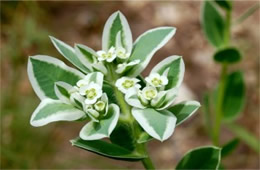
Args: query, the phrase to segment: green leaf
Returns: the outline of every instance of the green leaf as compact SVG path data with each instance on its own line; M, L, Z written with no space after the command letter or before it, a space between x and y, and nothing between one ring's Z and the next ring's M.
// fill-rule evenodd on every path
M167 90L175 87L179 87L181 84L183 80L185 69L184 63L182 57L180 56L170 56L160 62L152 69L151 73L158 73L161 75L166 74L167 77L169 82L165 88L165 90Z
M126 19L124 15L119 11L117 11L110 16L106 23L103 31L102 42L102 48L104 51L108 51L111 46L116 47L116 43L117 35L120 31L121 40L121 43L124 48L125 48L127 52L131 52L132 48L132 34L130 28Z
M227 143L222 147L221 153L221 157L223 158L230 154L235 149L239 143L239 139L235 138L233 139Z
M187 153L185 155L177 165L176 168L176 170L183 169L218 169L220 163L221 155L221 149L217 147L211 146L204 146L206 147L202 147L196 148L191 150Z
M136 153L133 153L130 151L118 145L113 144L103 141L99 140L91 141L85 141L79 138L77 138L72 140L71 141L72 145L89 151L100 155L114 159L124 160L129 161L138 161L147 157L146 155L142 155L135 152Z
M227 64L235 63L241 60L241 58L242 58L240 53L237 48L232 47L228 47L228 48L221 49L217 51L214 55L214 59L216 62L223 63L229 63Z
M77 109L73 106L72 105L63 103L62 101L49 99L43 99L40 104L36 109L32 115L30 121L31 125L36 127L45 125L52 122L61 121L72 121L77 120L85 116L85 113L82 111Z
M235 71L237 72L234 72L229 75L228 76L226 81L224 97L223 104L223 119L228 121L233 120L237 117L242 110L244 106L245 102L245 84L244 82L242 73L239 71Z
M222 8L229 11L232 9L232 2L229 0L215 0L216 3Z
M176 117L170 112L166 110L163 110L159 112L151 108L142 109L134 108L132 110L132 114L141 127L151 136L156 139L163 141L169 138L173 133L175 128L176 122Z
M70 84L63 82L59 81L61 82L56 82L55 85L55 93L59 100L60 100L64 102L70 104L68 103L72 103L70 101L70 97L69 90L72 89L73 85L72 87Z
M106 93L109 98L109 103L113 103L117 104L117 100L115 96L114 90L113 89L109 84L105 83L104 82L102 89L104 93Z
M196 101L184 101L186 102L182 102L175 105L168 109L167 110L174 114L176 116L177 120L176 126L180 124L193 115L197 110L200 106L200 103Z
M82 73L66 65L61 61L55 58L43 55L35 55L37 56L33 56L29 57L27 69L28 73L28 76L34 90L37 95L41 100L47 98L58 99L56 95L54 90L54 86L55 82L62 81L74 86L78 80L82 79L84 76Z
M232 123L233 124L226 124L229 129L240 139L244 142L250 147L254 150L259 153L260 151L259 144L260 142L258 138L254 136L251 132L248 131L244 128L236 124Z
M224 21L222 17L214 5L213 2L211 2L207 0L203 3L202 14L202 25L205 35L210 43L216 47L219 47L223 45L224 39L224 32L225 26Z
M50 38L55 47L59 52L61 54L69 61L78 68L85 73L89 73L91 71L86 67L84 66L78 58L75 51L72 47L67 44L66 44L63 42L51 36L50 37Z
M146 67L150 61L155 52L165 45L172 37L175 33L176 29L173 27L161 27L149 30L138 37L134 44L134 45L131 56L130 56L129 60L132 61L136 60L140 60L140 64L137 64L139 65L133 67L128 73L128 75L130 75L134 77L140 74Z
M112 132L116 126L117 123L119 118L120 111L118 106L114 104L110 104L112 105L109 105L108 112L106 116L102 118L101 119L99 122L93 121L88 122L81 130L80 133L80 138L84 139L85 140L96 140L101 139L107 137L109 137Z
M112 143L116 144L125 148L131 151L133 151L135 148L135 139L132 134L132 125L128 125L130 124L125 122L119 121L116 127L110 136L110 139Z
M153 139L153 137L151 137L148 133L144 132L142 133L141 133L137 141L137 143L145 143Z
M74 48L75 48L75 51L76 55L82 64L84 64L84 66L86 66L89 70L93 71L92 64L97 62L97 56L96 52L92 49L84 45L80 44L76 44Z

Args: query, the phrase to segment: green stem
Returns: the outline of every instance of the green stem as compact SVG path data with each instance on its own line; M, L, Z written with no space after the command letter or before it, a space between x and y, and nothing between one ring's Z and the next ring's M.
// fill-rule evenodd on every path
M124 95L120 92L114 84L119 77L114 71L115 69L113 65L112 64L108 64L107 66L108 72L107 78L108 78L107 82L111 82L110 84L112 87L115 94L116 99L121 110L120 120L126 122L124 123L128 123L132 130L132 133L134 138L136 148L136 152L142 153L147 155L147 158L143 159L142 162L145 168L148 169L155 169L151 160L147 152L146 148L144 144L140 144L136 141L139 137L141 132L142 132L140 127L137 123L133 117L131 113L131 106L128 105L124 99Z
M234 21L234 25L239 24L241 23L254 13L256 11L260 8L260 3L258 3L256 4L251 7L245 12Z
M231 18L231 13L232 12L228 11L226 13L226 20L225 27L224 38L225 42L224 40L226 46L228 46L230 38L230 32Z
M227 71L227 65L225 64L223 64L222 67L220 81L218 89L218 95L216 109L216 116L215 125L213 131L213 141L214 145L219 146L219 140L220 132L222 117L222 106L224 97L225 89L225 82Z

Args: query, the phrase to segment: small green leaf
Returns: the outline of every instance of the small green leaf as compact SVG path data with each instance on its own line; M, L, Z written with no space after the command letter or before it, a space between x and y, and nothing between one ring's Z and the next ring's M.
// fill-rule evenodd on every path
M216 62L223 63L229 63L227 64L235 63L241 60L241 58L242 58L240 53L237 48L232 47L228 47L230 48L226 48L218 50L214 55L214 59Z
M85 113L82 111L77 109L73 106L72 105L63 103L62 101L49 99L43 99L40 104L36 109L32 115L30 121L31 125L37 127L45 125L52 122L61 121L74 121L79 119L85 116Z
M163 110L159 112L151 108L142 109L134 108L132 110L132 114L141 127L151 136L161 141L163 141L169 138L173 133L175 128L176 122L176 117L170 112L166 110Z
M51 36L50 37L50 38L52 42L56 48L59 52L61 54L69 61L78 68L85 73L89 73L91 71L86 67L84 66L78 58L75 51L72 47L65 43Z
M215 0L216 3L222 8L229 11L232 9L232 2L229 0Z
M107 137L109 137L112 132L116 126L117 123L119 118L120 111L118 106L114 104L110 104L112 105L109 105L108 112L106 116L102 118L99 122L93 121L88 122L81 130L80 133L80 138L84 139L85 140L98 140Z
M106 83L104 83L102 89L104 93L106 93L109 98L109 103L113 103L117 104L117 102L114 92L113 88L108 84Z
M196 148L191 150L187 153L185 155L177 165L176 168L176 170L183 169L218 169L220 163L221 155L221 149L217 147L211 146L204 146L206 147L202 147Z
M211 2L208 0L203 3L202 14L202 24L203 30L209 42L216 47L219 47L223 45L224 39L224 32L225 26L224 21L222 17L217 9L214 5L213 2Z
M93 71L92 64L97 62L97 56L96 52L92 49L84 45L80 44L76 44L74 48L75 48L75 51L76 55L81 62L85 66L90 70Z
M168 110L176 116L177 120L176 126L180 124L194 114L200 106L200 103L196 101L184 101L186 102L182 102L175 105L168 109L166 110Z
M132 61L136 60L140 60L140 64L137 64L139 65L133 67L128 73L128 75L135 76L139 75L146 67L150 61L155 52L165 45L172 37L175 34L176 28L172 27L161 27L153 29L147 31L137 38L137 39L134 44L131 56L130 56L129 60Z
M137 143L145 143L153 139L153 137L151 137L148 133L144 132L142 133L141 133L137 141Z
M70 141L72 144L72 145L89 151L100 155L114 159L124 160L129 161L138 161L147 157L146 155L139 154L135 152L135 153L132 152L118 145L114 144L99 140L91 141L85 141L79 138L77 138Z
M256 137L250 132L244 128L236 124L232 123L233 124L226 124L229 129L240 139L244 142L254 150L259 153L260 151L259 143L260 143L259 139Z
M245 85L242 73L239 71L235 71L237 72L234 72L229 75L228 76L226 81L224 97L223 104L223 119L228 121L233 120L238 117L244 106L245 102Z
M55 82L62 81L67 83L73 86L77 83L76 82L84 77L84 74L83 74L75 69L69 67L63 62L55 58L43 55L37 55L35 56L31 56L28 61L27 72L28 70L28 76L33 88L35 92L41 100L47 98L58 99L55 93L54 86Z
M221 153L221 157L223 158L230 154L235 149L239 143L239 139L235 138L233 139L227 143L222 147Z
M182 57L180 56L170 56L160 62L152 69L151 73L158 73L161 75L166 74L166 75L168 79L168 83L164 90L167 90L175 87L179 87L181 84L183 80L185 69L184 63ZM167 71L167 73L164 72Z

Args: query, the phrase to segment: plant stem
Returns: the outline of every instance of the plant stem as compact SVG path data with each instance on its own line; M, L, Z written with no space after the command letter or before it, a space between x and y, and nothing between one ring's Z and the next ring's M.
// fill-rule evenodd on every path
M249 9L240 16L234 21L234 25L239 24L241 23L254 13L256 11L260 8L260 4L258 1L258 3L249 8Z
M149 156L148 157L142 160L142 163L144 167L148 170L148 169L152 170L156 169L155 168Z

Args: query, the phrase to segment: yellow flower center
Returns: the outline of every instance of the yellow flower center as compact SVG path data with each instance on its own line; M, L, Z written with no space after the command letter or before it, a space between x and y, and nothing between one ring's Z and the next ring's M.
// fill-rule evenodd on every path
M151 81L154 86L158 86L162 84L162 80L157 78L153 78L152 81Z
M122 84L122 86L126 89L128 89L134 86L134 81L130 80L125 80Z
M92 88L87 90L86 91L86 97L89 99L94 99L97 95L96 89Z
M145 91L145 94L147 98L152 99L156 97L156 91L152 89L150 90Z

